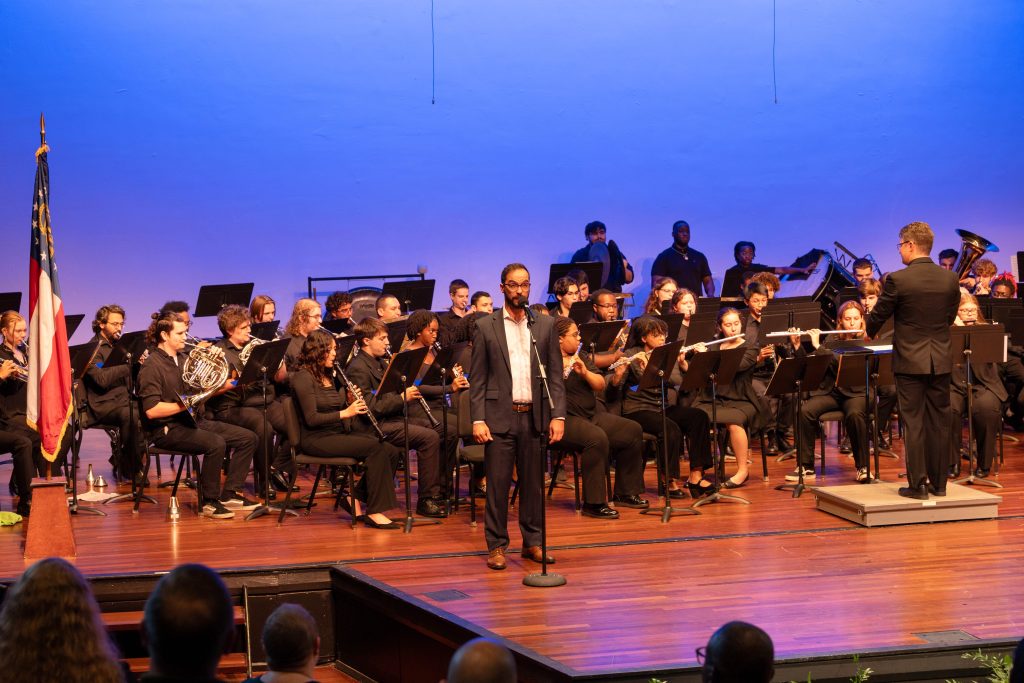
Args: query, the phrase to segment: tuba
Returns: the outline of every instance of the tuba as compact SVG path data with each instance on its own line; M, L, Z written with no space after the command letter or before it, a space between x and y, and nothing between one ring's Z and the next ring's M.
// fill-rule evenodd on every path
M195 407L224 385L228 378L229 368L224 352L221 348L213 346L202 346L193 342L192 349L186 359L182 369L182 379L186 385L199 391L197 393L178 397L191 414Z
M986 252L999 252L998 246L984 238L967 230L958 229L954 231L961 237L962 243L961 250L954 270L961 281L967 276L975 262Z

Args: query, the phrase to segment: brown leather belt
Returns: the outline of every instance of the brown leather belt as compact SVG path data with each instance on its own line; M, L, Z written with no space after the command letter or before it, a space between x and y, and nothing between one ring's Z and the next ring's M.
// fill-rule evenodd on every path
M517 413L529 413L532 409L532 403L513 403L512 406L513 411Z

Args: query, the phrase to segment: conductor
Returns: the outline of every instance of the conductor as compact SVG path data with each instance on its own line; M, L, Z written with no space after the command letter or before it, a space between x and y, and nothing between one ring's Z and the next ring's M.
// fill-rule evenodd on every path
M510 541L507 528L509 492L514 464L518 474L521 496L519 514L523 558L542 562L540 521L543 510L542 460L539 437L542 429L547 429L549 444L562 439L566 409L560 346L552 318L544 316L533 318L529 311L529 274L525 266L514 262L502 270L500 287L505 299L504 307L478 320L472 348L470 398L474 440L485 445L485 468L488 481L485 514L485 534L488 550L487 567L496 570L506 569L505 553ZM550 410L540 377L538 361L545 364L554 410ZM534 339L538 353L533 352Z
M894 316L893 363L900 411L905 423L905 438L908 487L899 488L899 496L927 500L930 494L945 496L951 435L950 390L952 369L950 328L956 316L960 298L957 277L933 262L929 256L935 236L927 222L913 222L900 229L898 249L905 268L889 274L877 303L867 318L867 335L874 338L889 317Z

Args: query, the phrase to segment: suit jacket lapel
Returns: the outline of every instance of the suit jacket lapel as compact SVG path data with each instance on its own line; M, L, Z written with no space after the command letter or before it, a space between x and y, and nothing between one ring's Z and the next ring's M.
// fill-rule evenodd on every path
M499 344L499 348L507 369L511 376L511 369L507 338L504 325L504 312L502 308L492 314L492 320L495 327L495 331Z

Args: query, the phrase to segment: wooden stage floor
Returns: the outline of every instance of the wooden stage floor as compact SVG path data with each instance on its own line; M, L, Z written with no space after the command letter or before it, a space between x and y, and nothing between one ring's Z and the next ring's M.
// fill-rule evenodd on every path
M797 499L773 488L794 465L769 458L771 483L761 482L759 452L753 451L755 479L737 492L754 504L717 503L701 507L701 516L675 516L669 523L625 509L620 520L604 522L582 517L572 510L572 491L558 488L549 510L549 547L568 585L550 589L525 588L520 580L538 567L511 553L508 570L496 572L486 569L483 524L471 528L467 509L440 525L417 527L411 534L349 527L346 513L331 512L329 498L322 498L310 517L289 517L280 527L273 519L216 521L194 517L194 493L178 497L187 505L178 524L166 522L167 489L157 490L158 503L132 515L130 502L104 506L107 518L80 514L72 520L78 549L77 566L89 577L154 574L184 562L201 562L220 570L263 569L340 565L348 574L385 587L426 610L470 624L474 630L503 638L522 651L580 676L693 667L694 652L721 623L738 618L763 626L774 638L778 660L790 660L928 646L921 634L961 630L981 640L1014 640L1024 635L1024 584L1018 579L1024 563L1024 446L1007 441L1001 489L982 488L1003 497L998 519L868 529L817 510L812 491ZM0 529L0 581L11 581L23 571L24 524ZM108 476L108 443L103 432L88 432L82 460ZM830 438L826 477L816 485L851 483L852 459L838 454ZM895 482L903 461L882 458L883 478ZM648 496L654 502L654 471L647 468ZM9 497L1 496L2 509L11 509Z

